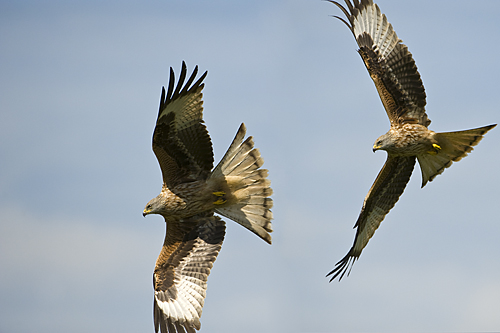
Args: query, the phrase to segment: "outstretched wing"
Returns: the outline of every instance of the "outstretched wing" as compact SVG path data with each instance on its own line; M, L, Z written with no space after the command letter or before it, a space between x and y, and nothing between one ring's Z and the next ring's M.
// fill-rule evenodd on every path
M173 185L183 182L206 178L213 166L213 153L211 140L203 121L202 90L204 86L202 82L208 73L206 71L193 85L198 69L197 65L184 86L184 81L186 77L187 69L184 61L177 86L174 91L175 76L172 68L170 68L170 78L167 92L162 88L159 112L153 136L153 150L161 167L164 184Z
M345 0L348 10L335 1L330 1L339 7L346 16L348 21L336 16L346 24L352 32L360 49L358 50L375 85L385 108L391 123L417 123L427 126L431 123L425 112L426 96L422 81L415 62L407 48L397 36L392 26L376 4L371 0L354 0L354 5L349 0Z
M195 216L178 222L168 222L165 240L162 250L157 260L153 277L154 293L154 320L156 333L161 329L161 333L176 333L187 332L192 333L200 329L200 318L206 294L208 276L221 247L225 233L225 223L218 217L208 214Z
M365 198L361 212L354 227L357 228L354 243L347 255L337 263L335 268L326 276L333 275L330 282L340 275L339 280L340 281L349 268L360 255L363 249L374 234L376 230L402 194L411 176L415 163L415 156L405 157L398 156L394 157L389 156Z

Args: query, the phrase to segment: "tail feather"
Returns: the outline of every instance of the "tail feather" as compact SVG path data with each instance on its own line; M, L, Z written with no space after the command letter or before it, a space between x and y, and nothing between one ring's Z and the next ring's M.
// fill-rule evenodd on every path
M496 126L496 124L491 125L479 128L462 131L450 132L436 133L434 137L436 139L440 149L438 149L436 154L423 154L417 156L422 174L422 188L426 185L428 181L432 181L436 176L442 173L446 168L450 167L452 163L460 160L473 150L473 146L477 145L482 139L484 134Z
M270 221L272 218L272 214L269 210L268 213L270 215L263 216L256 214L250 214L243 212L242 205L233 205L223 208L215 210L221 215L231 219L253 232L265 241L270 244L272 243L271 235L268 233L272 232L272 225Z
M244 178L247 179L250 181L254 181L266 179L268 175L268 170L266 169L261 169L257 170L246 177Z
M216 167L212 172L211 177L220 177L224 175L222 170L226 170L228 165L234 158L236 153L240 147L241 143L243 140L246 133L246 127L243 122L239 128L235 137L232 142L230 146L221 160Z
M231 176L225 178L229 180L228 184L229 183L232 189L232 194L237 197L239 202L241 202L250 196L258 196L267 197L272 194L272 189L269 187L271 182L267 179L236 178Z
M248 156L245 156L243 160L234 169L229 172L235 174L242 176L260 168L263 164L263 160L260 153L257 149L254 149L248 152ZM251 136L242 144L247 144L250 142L251 147L253 147L253 142ZM237 160L235 158L233 161Z
M246 131L245 125L242 124L228 150L213 172L211 178L223 177L230 188L232 198L235 198L234 202L229 203L216 208L215 212L233 220L250 230L267 242L271 245L271 237L269 233L273 231L271 221L273 216L271 210L274 202L269 197L272 193L270 186L270 182L267 178L268 174L268 170L264 169L259 169L264 163L259 151L255 147L251 136L243 141Z

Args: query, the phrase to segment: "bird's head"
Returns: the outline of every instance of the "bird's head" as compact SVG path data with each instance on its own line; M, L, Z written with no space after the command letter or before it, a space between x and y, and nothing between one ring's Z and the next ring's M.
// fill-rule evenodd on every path
M143 216L145 217L146 215L153 214L160 214L161 211L163 207L162 201L160 196L157 196L149 201L145 207L143 211Z
M374 152L378 150L390 150L390 149L394 144L391 134L389 132L379 137L375 142L373 146L373 152Z

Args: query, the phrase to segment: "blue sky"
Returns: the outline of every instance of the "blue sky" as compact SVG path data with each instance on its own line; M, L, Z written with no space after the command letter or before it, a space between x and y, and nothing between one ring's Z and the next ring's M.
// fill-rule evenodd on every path
M494 128L468 157L451 167L422 190L418 166L403 196L378 229L347 279L329 284L325 276L349 249L354 238L353 227L366 194L386 158L386 153L370 151L375 138L387 131L389 123L375 89L357 52L356 44L347 27L329 15L340 15L338 8L328 2L307 0L226 1L0 1L0 332L152 332L152 271L164 237L165 225L160 215L142 219L142 207L161 190L161 174L150 145L162 85L167 85L170 65L178 75L183 59L191 69L209 70L204 91L205 120L213 141L216 162L223 156L240 123L244 122L266 162L275 194L273 246L268 245L232 221L227 221L226 241L210 275L201 332L405 332L488 331L500 329L500 255L498 206L500 199L499 153L500 131ZM377 1L416 60L427 92L427 110L433 131L453 131L499 122L498 89L500 45L499 1Z

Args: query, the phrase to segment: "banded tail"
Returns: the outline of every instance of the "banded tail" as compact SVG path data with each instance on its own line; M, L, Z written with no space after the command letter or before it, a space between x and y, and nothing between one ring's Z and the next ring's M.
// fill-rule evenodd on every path
M435 177L443 172L445 168L450 167L452 163L460 160L473 150L473 146L477 145L483 137L483 135L496 126L495 124L479 128L461 131L437 133L433 136L437 141L438 145L436 154L425 154L417 155L422 174L422 188L426 185L428 181L432 181Z
M271 236L272 228L271 221L273 216L271 210L274 202L269 197L272 193L270 186L270 181L266 178L268 175L268 170L264 169L260 169L264 162L258 150L254 146L252 136L243 141L246 133L246 126L242 123L234 139L226 153L222 159L213 171L210 178L215 178L224 177L230 189L232 197L236 199L223 206L215 208L215 212L233 220L256 234L271 245Z

